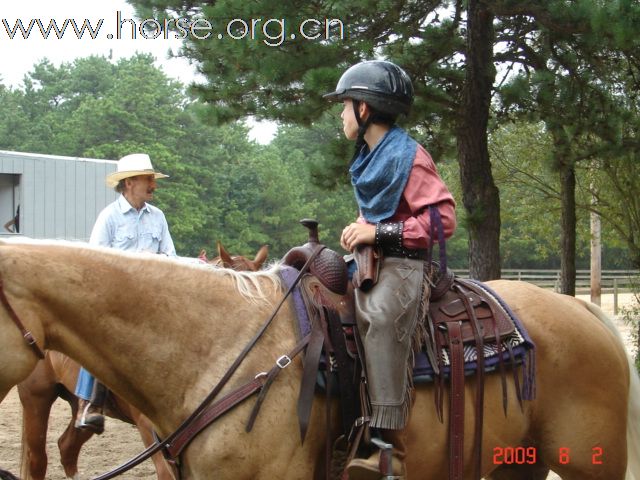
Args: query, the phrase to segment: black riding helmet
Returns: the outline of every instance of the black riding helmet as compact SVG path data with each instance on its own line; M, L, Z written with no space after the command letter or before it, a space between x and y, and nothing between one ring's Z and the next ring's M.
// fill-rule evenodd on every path
M364 137L370 123L380 123L393 124L400 113L407 114L413 101L414 92L410 78L403 69L391 62L376 60L372 61L364 61L349 68L341 77L334 92L326 94L322 97L333 101L352 100L354 113L359 127L352 163L365 145ZM362 100L372 108L372 114L363 122L359 114L358 105Z
M341 77L334 92L326 94L324 98L335 101L340 101L347 98L366 102L372 109L380 113L395 117L401 113L408 114L413 100L414 93L410 78L403 69L391 62L375 60L373 61L364 61L349 68Z

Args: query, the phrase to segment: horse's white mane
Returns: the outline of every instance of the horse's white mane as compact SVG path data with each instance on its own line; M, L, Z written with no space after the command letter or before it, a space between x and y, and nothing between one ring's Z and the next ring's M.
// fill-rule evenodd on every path
M271 303L270 302L273 293L281 289L280 264L272 264L269 269L255 272L249 272L235 271L231 269L208 266L209 270L217 268L219 274L231 276L234 279L237 290L244 297L252 301ZM267 285L270 287L270 292L265 290L265 283L260 281L262 279L268 279Z
M94 251L106 254L113 257L125 257L132 260L144 259L149 261L171 263L178 267L203 271L216 275L231 277L239 293L244 297L252 301L261 302L269 302L272 294L281 288L281 279L279 274L281 267L280 262L272 263L267 269L254 272L235 271L230 269L205 263L196 258L188 257L170 257L163 255L148 253L123 251L107 247L92 245L86 242L80 241L41 239L35 239L27 237L9 237L0 239L0 244L5 243L12 245L27 245L61 247L78 249L84 251ZM264 278L268 282L262 282Z
M84 241L78 240L75 241L59 239L36 239L29 237L18 235L0 236L0 244L4 243L14 245L16 244L50 246L59 246L82 247L90 245Z

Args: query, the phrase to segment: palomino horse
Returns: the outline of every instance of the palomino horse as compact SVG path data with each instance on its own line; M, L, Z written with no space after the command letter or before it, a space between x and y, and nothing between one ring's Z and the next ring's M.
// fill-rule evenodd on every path
M50 412L53 402L60 397L69 403L71 410L71 418L68 426L58 440L61 462L67 478L76 478L78 471L78 457L82 447L93 435L91 431L76 429L74 425L79 402L74 394L79 369L78 363L59 352L47 351L45 359L39 363L29 377L18 385L18 390L23 409L23 449L21 475L26 480L44 480L47 468L46 439ZM110 416L137 426L145 447L153 443L152 426L148 419L133 407L116 395L112 395L105 408L105 413ZM268 246L263 246L252 261L242 256L231 256L218 241L219 256L207 262L212 265L236 270L251 271L258 271L267 258ZM173 476L160 454L152 456L159 480L172 480Z
M10 305L41 347L63 352L89 368L111 388L149 417L163 439L193 412L264 323L283 296L276 265L267 271L250 273L188 265L156 256L141 258L122 252L60 244L0 242L0 275ZM499 376L487 375L485 389L482 476L496 480L544 479L550 468L566 480L622 480L640 479L640 382L615 328L596 306L521 282L499 281L489 283L517 313L536 345L537 397L518 408L514 386L508 388L509 409L506 416L502 409L502 389ZM283 369L270 388L251 433L244 430L254 402L246 400L207 428L187 446L181 457L181 471L184 479L253 480L305 480L322 478L327 430L323 398L317 397L305 442L300 443L296 406L302 367L298 356L289 364L282 362ZM434 388L420 385L408 430L407 479L446 479L448 466L447 425L439 422L434 406ZM292 304L288 301L222 390L223 395L268 370L296 344ZM35 368L38 358L5 308L0 308L0 400ZM474 381L470 378L467 389L466 431L472 430ZM466 435L464 449L466 462L465 479L472 473L472 435Z

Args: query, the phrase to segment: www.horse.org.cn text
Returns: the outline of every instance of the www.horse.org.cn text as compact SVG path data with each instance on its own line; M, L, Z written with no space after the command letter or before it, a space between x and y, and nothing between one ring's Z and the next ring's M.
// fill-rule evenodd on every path
M131 39L153 40L157 39L230 40L259 41L268 46L274 47L279 46L288 41L343 41L346 35L344 23L340 19L330 18L317 19L313 18L290 19L286 18L234 18L220 21L204 18L150 19L138 20L130 18L123 18L122 12L118 10L115 16L115 25L113 31L105 34L105 19L91 20L86 18L81 21L72 18L60 19L47 19L33 18L28 20L3 18L0 33L0 42L5 36L10 40L36 38L60 40L66 37L81 40L94 40L105 37L110 40Z

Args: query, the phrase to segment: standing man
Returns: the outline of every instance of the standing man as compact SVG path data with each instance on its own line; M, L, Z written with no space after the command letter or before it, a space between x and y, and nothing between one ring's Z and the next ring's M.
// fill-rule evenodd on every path
M106 184L121 194L115 201L103 209L99 215L93 228L89 243L93 245L104 246L126 251L156 253L172 256L176 254L165 216L161 210L149 204L157 187L156 180L169 176L155 171L147 154L136 153L125 156L119 160L116 172L109 174L106 179ZM100 434L104 429L104 418L102 412L107 389L100 383L85 369L81 367L76 388L76 394L80 400L75 427L88 429Z
M324 95L328 99L343 102L342 122L345 136L357 145L349 170L360 214L356 221L345 227L341 236L341 246L350 251L361 245L375 245L382 253L377 284L369 290L355 289L356 322L364 345L371 412L369 424L385 442L393 445L391 478L406 479L405 428L408 422L413 399L413 388L410 364L412 348L418 348L422 341L422 323L427 312L431 267L427 261L432 243L431 232L441 230L445 239L452 234L456 226L455 203L451 194L437 172L435 164L428 152L395 123L398 116L409 112L413 99L413 86L407 74L398 66L388 61L365 61L352 66L341 77L334 92ZM350 480L379 480L384 473L378 452L367 459L354 458L347 467Z

